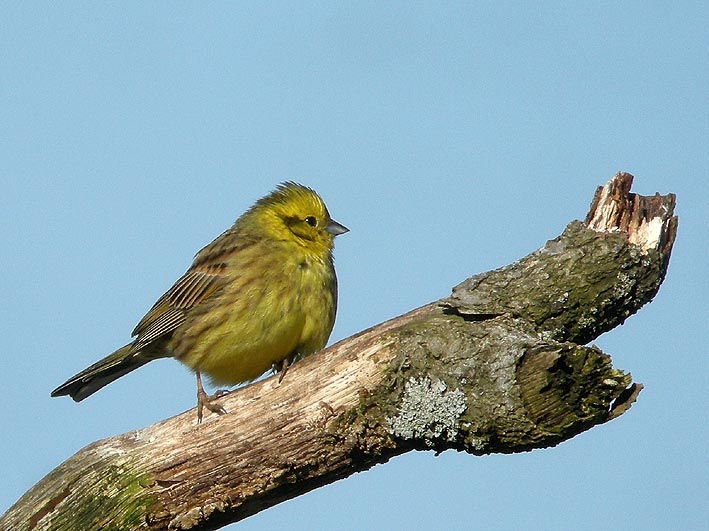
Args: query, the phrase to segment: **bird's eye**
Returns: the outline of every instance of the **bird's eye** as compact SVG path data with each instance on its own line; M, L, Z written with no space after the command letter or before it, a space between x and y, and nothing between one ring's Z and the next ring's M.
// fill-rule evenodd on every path
M309 216L304 219L304 220L307 224L313 227L314 227L317 225L317 221L315 217L313 216Z

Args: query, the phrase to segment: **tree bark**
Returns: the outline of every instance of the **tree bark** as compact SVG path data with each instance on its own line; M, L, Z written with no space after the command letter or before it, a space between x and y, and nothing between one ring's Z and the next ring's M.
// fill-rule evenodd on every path
M278 503L386 461L409 450L457 450L473 454L510 453L551 446L626 412L642 388L628 374L612 367L610 357L588 342L618 325L655 296L666 272L677 226L674 195L645 197L630 193L632 175L619 173L597 191L585 222L571 222L561 236L509 266L471 277L454 288L451 295L357 334L295 364L280 385L275 376L229 393L221 402L229 414L211 417L197 425L194 409L148 427L90 444L49 473L0 518L1 529L214 529L242 519Z

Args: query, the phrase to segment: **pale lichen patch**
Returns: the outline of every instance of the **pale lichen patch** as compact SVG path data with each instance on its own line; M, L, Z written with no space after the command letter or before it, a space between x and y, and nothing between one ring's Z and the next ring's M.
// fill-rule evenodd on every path
M387 419L392 435L404 439L422 439L428 446L433 446L435 441L442 439L449 441L455 441L459 419L468 406L464 392L458 389L448 390L446 384L440 380L433 382L429 377L423 378L413 378L407 381L396 415Z

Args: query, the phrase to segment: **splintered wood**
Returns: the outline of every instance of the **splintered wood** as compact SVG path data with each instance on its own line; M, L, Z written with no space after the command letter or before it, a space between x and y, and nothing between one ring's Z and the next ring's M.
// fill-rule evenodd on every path
M676 199L674 194L661 195L657 193L653 196L642 196L630 192L633 180L633 175L621 172L617 174L602 187L598 187L585 220L586 226L598 232L619 232L625 235L628 242L639 247L644 254L650 249L669 254L675 239L677 227L677 217L673 215Z

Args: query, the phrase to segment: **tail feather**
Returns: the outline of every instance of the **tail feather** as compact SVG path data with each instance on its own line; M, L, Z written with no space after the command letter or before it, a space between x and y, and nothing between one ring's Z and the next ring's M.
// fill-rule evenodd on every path
M133 345L129 343L74 376L51 392L52 397L69 395L74 401L79 402L118 378L138 368L152 360L153 358L141 356L140 353L130 352Z

